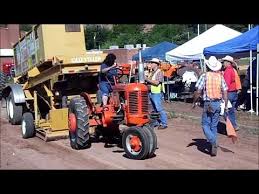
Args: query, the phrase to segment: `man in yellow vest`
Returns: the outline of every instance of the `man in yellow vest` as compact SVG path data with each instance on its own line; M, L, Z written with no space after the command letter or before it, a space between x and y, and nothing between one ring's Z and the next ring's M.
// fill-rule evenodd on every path
M160 115L160 119L157 121L156 122L155 126L159 126L158 129L166 129L167 127L167 115L163 107L162 102L162 94L164 91L164 86L163 81L164 83L164 77L163 73L160 69L159 67L160 63L159 59L155 58L153 58L150 62L153 73L151 77L152 78L146 77L146 79L145 79L147 83L151 85L150 96L152 106L155 112L159 113Z

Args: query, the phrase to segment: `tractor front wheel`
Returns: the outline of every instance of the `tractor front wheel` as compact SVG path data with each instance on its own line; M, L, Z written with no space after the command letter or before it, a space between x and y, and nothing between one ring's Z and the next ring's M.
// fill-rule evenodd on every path
M150 150L150 143L148 135L143 128L137 127L134 126L129 128L123 132L122 140L122 144L126 154L129 158L137 160L141 160L146 158Z
M144 125L143 128L147 134L149 138L150 142L150 149L148 155L148 157L150 157L154 156L154 154L157 148L157 137L155 133L154 128L148 125Z

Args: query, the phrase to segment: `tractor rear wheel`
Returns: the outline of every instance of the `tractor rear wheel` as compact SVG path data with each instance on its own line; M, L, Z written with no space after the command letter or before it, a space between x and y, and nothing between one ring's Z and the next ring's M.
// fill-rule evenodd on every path
M129 128L123 132L122 140L122 144L127 156L132 159L141 160L146 158L149 152L150 148L150 143L148 135L144 129L142 128L134 126Z
M14 99L12 91L9 96L7 98L7 112L9 120L13 125L20 124L22 119L23 107L20 103L20 105L15 104Z
M82 149L84 149L90 146L89 124L89 117L87 113L87 106L85 100L81 97L72 98L69 106L69 123L70 127L69 131L70 144L72 148L77 150Z
M154 128L148 125L143 126L143 129L146 130L146 134L147 133L150 140L150 148L148 156L151 157L153 156L157 148L157 137L155 133Z

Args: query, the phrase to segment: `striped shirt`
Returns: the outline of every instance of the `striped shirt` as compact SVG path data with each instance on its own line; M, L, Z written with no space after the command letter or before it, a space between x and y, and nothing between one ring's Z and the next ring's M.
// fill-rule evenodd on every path
M205 81L205 77L206 73L202 74L197 82L195 87L199 90L202 90L203 92L203 100L214 100L214 98L210 98L209 96L213 96L214 92L215 91L216 91L219 86L221 90L220 89L221 93L220 96L217 96L216 99L220 98L221 100L223 91L227 91L228 89L228 88L224 79L223 76L220 75L221 77L221 83L218 83L213 80L215 79L211 79L212 81L210 85L206 86L205 82L206 84L206 81L208 85L208 82L207 77ZM220 85L220 86L217 85L221 84ZM216 74L217 75L218 77L218 74Z

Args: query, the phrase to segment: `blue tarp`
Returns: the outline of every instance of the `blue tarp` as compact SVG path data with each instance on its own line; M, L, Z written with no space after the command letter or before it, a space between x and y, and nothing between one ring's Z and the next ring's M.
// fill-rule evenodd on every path
M245 56L249 56L249 51L251 50L256 51L257 47L257 45L259 42L259 27L257 24L257 26L246 32L237 37L234 38L222 43L217 44L213 46L208 47L204 49L203 53L206 57L214 55L215 56L219 56L232 55L230 56L236 55Z
M177 45L176 44L164 41L152 47L146 49L142 51L141 50L141 54L142 60L151 60L153 58L157 58L161 60L165 60L165 53L177 47ZM132 57L132 60L134 60L138 61L139 59L139 54L137 54Z

